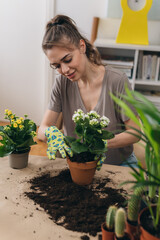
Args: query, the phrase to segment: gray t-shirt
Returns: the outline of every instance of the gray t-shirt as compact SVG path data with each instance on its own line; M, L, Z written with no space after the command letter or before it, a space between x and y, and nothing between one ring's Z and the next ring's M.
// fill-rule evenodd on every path
M101 93L97 104L94 109L100 116L105 116L110 119L110 123L106 130L117 132L116 133L120 132L125 129L119 125L124 123L124 121L128 120L128 117L124 115L123 110L117 105L115 103L110 96L110 92L117 96L118 96L118 93L125 94L125 82L131 90L130 84L126 75L120 71L116 69L106 66L105 74L103 80ZM75 137L74 130L75 125L72 119L72 116L77 109L82 109L86 113L88 113L83 103L79 90L78 84L77 82L73 82L61 75L57 77L57 78L51 92L51 96L48 108L56 112L62 112L63 116L64 128L64 135L66 135ZM131 145L126 147L114 149L108 149L106 154L106 158L105 163L109 164L118 165L122 163L133 151L133 145ZM132 110L133 108L131 105L130 107Z

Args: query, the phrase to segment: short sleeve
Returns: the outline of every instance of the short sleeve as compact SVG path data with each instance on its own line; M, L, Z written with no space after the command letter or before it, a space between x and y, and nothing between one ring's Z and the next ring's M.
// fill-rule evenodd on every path
M119 94L126 95L125 87L127 86L129 90L132 90L131 85L126 75L127 74L122 74L121 78L119 82L116 87L116 96L121 99L121 95L120 97ZM125 115L124 111L125 110L120 107L121 106L116 106L117 112L121 121L125 122L125 121L129 120L129 117ZM134 113L136 115L138 115L135 109L132 105L125 101L124 101Z
M56 112L61 112L62 110L62 104L61 91L62 93L61 86L61 76L57 77L54 84L53 85L51 92L50 101L49 99L48 109Z

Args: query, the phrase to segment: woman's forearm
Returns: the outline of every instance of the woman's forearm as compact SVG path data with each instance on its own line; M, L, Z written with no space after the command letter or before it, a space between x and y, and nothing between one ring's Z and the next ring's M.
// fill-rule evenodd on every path
M48 126L45 126L41 125L38 130L38 136L37 134L38 139L44 142L46 142L47 139L45 135L45 130L46 130Z
M128 131L126 133L126 131L119 134L115 135L115 137L107 141L107 147L110 148L119 148L127 146L135 143L139 141L141 136L137 137L132 134L137 134L134 130L130 130Z
M39 140L46 142L46 140L47 140L45 135L45 131L48 127L56 125L57 120L59 115L59 113L49 110L46 110L45 114L38 130L38 136L37 136Z

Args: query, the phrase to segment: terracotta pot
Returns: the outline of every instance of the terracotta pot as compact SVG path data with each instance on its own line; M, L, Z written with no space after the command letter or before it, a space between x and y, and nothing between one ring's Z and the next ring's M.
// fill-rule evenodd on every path
M129 233L130 237L131 235L132 240L137 240L139 235L138 228L138 222L137 225L133 225L132 223L127 220L126 223L126 232Z
M108 231L105 226L107 225L104 223L102 225L101 223L102 236L102 240L114 240L114 232Z
M115 240L120 240L118 239L125 240L132 240L132 238L130 234L126 232L125 233L124 237L118 238L117 238L115 234L114 239ZM137 238L136 240L138 240Z
M151 234L146 230L143 228L141 221L142 215L143 215L145 211L149 211L148 207L147 207L143 209L142 209L139 214L138 221L138 223L140 227L140 240L160 240L160 238L158 238ZM157 206L155 205L152 206L153 208Z
M24 153L13 153L9 155L9 163L10 167L16 169L20 169L24 168L28 166L28 161L29 151L31 150L28 151Z
M67 162L69 166L71 175L73 182L74 182L79 185L87 185L91 183L93 179L95 172L97 164L97 161L95 161L83 163L72 162L68 159L67 158Z

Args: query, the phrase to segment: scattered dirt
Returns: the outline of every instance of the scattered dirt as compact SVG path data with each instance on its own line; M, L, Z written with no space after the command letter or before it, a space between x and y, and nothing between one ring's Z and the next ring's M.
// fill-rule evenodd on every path
M69 230L76 231L88 234L92 236L96 236L98 232L101 232L101 223L105 222L105 217L106 211L110 205L117 204L115 205L125 207L126 201L125 194L127 193L122 189L118 189L109 187L110 181L113 187L113 182L108 178L103 178L105 179L95 177L93 183L88 186L80 186L73 183L68 169L67 169L60 172L59 175L53 177L48 173L42 175L34 178L30 180L31 188L30 186L31 192L24 193L37 204L38 204L49 214L49 218L57 224L62 226ZM85 234L82 239L88 239Z

